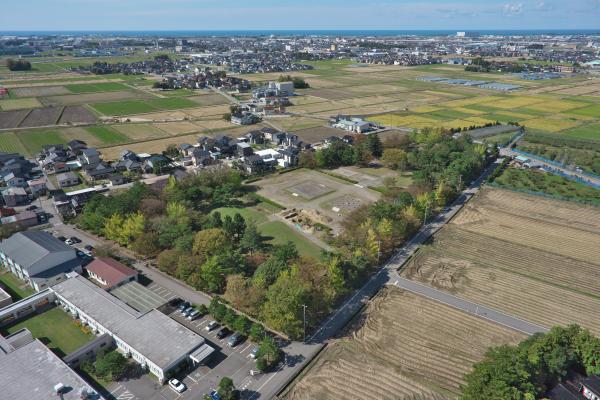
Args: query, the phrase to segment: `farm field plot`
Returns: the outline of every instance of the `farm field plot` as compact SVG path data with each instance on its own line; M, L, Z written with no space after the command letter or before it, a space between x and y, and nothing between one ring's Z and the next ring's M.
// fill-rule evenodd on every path
M66 106L58 122L59 124L74 123L93 123L97 120L94 115L91 111L86 108L82 106Z
M42 106L39 101L35 98L24 98L22 99L14 99L0 100L0 110L10 111L13 110L33 108L40 107Z
M175 110L179 109L197 107L198 104L195 102L183 97L177 97L173 98L151 99L144 102L147 104L158 109L165 110Z
M206 106L216 105L229 104L225 97L218 94L209 94L206 95L186 97L186 99L190 100L199 105Z
M569 111L569 114L573 114L587 116L596 118L600 118L600 104L593 104L595 105L590 105L586 107L576 109L572 110Z
M152 125L157 128L171 136L176 135L195 132L199 131L200 129L199 127L191 122L185 121L180 122L174 122L156 123Z
M90 93L101 92L120 91L129 89L127 86L121 83L115 82L104 82L100 83L93 83L73 84L69 84L64 86L69 92L74 93Z
M256 186L260 195L289 208L306 209L320 222L332 228L335 234L341 229L340 223L347 214L358 205L367 204L380 199L380 193L366 188L361 188L347 182L316 171L301 169L281 175L268 177L252 184Z
M576 323L588 328L596 334L600 333L600 321L595 317L600 311L600 277L596 272L600 266L600 208L538 197L500 189L486 189L465 207L452 222L435 235L432 245L424 247L403 269L402 273L406 278L412 279L543 326L564 325Z
M271 118L267 120L284 131L298 131L310 128L314 128L319 127L325 125L326 121L312 118L296 116L292 116L285 118Z
M205 119L201 120L194 121L194 124L202 130L206 130L210 131L220 129L230 129L236 125L222 119Z
M17 110L13 111L6 111L0 112L0 129L14 128L17 127L30 111L31 110Z
M86 131L99 141L104 145L126 142L130 139L121 133L116 131L110 127L104 126L95 126L86 128Z
M2 132L0 135L0 151L10 153L14 152L24 154L26 153L26 151L22 144L17 137L15 133L11 132Z
M592 125L581 126L562 132L564 135L575 138L589 140L600 140L600 124L590 124Z
M61 95L71 93L63 86L42 86L38 87L25 87L10 89L10 91L14 96L19 97L39 97Z
M138 100L126 100L122 101L118 101L102 103L94 103L89 105L100 113L109 116L118 116L136 114L140 114L155 111L157 110L157 108L145 102Z
M162 130L156 127L151 124L125 124L121 125L113 125L112 128L117 131L117 132L126 136L134 141L146 140L147 139L167 137L168 135Z
M285 396L285 400L332 399L360 400L369 398L386 400L399 399L437 400L458 398L464 374L470 371L474 363L481 360L486 350L491 346L516 343L525 338L522 334L394 287L387 287L378 294L361 314L356 330L329 345L306 374Z
M529 120L523 121L521 124L528 128L541 130L551 132L557 132L578 126L578 122L570 120L566 120L545 118L535 118Z
M189 108L185 109L185 113L190 115L190 116L199 118L203 117L214 116L219 116L219 118L225 113L229 112L229 105L218 105L216 106L211 106L196 108Z
M142 99L151 97L151 95L140 91L127 90L123 91L104 92L92 93L87 93L45 97L41 98L42 103L46 105L78 105L94 103L112 102L126 100Z
M309 143L314 143L322 141L325 138L334 135L339 135L344 132L338 129L325 126L318 126L310 128L295 130L293 133L297 135L302 140ZM319 121L318 119L313 121ZM320 121L324 123L326 121Z
M24 120L21 122L20 127L35 127L51 125L55 125L58 121L63 111L63 107L46 107L42 108L32 109Z
M42 130L33 130L31 131L17 132L16 135L25 148L28 154L32 155L41 150L43 146L50 143L57 144L65 144L69 141L63 137L59 131L54 130L50 131Z

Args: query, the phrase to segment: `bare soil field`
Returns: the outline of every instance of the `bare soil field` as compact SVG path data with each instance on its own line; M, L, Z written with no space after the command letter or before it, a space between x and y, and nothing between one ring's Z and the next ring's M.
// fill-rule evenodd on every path
M0 110L9 111L21 109L25 109L41 107L40 102L35 98L22 98L18 99L12 99L0 100Z
M318 126L315 127L293 131L301 140L308 143L312 143L321 142L325 138L334 135L336 136L345 134L347 133L342 130L325 126ZM321 125L323 125L327 121L322 121ZM313 121L319 121L318 119Z
M144 120L150 122L155 121L159 121L182 120L186 118L191 118L184 111L180 111L176 110L177 111L166 111L149 113L139 114L136 115L135 118L136 121L140 121Z
M178 135L188 133L196 132L200 131L200 128L191 122L185 121L180 122L176 122L158 123L153 124L153 126L163 131L169 135L173 136L174 135Z
M361 188L347 182L313 170L300 169L285 174L267 177L255 183L259 194L289 208L306 209L320 218L319 222L332 227L334 235L340 231L342 221L350 209L345 209L346 199L352 199L353 203L367 204L376 201L380 198L380 193L366 188ZM332 208L339 207L339 211Z
M368 304L350 334L328 345L308 372L286 395L285 400L321 399L326 400L400 399L413 400L429 400L454 399L459 396L464 374L470 371L474 363L481 360L485 352L490 346L516 343L524 339L524 335L452 308L394 287L386 287Z
M72 123L93 123L97 120L94 115L91 111L86 108L82 106L66 106L59 120L59 124Z
M150 124L145 123L141 124L133 124L113 125L113 128L117 131L125 135L134 141L138 141L157 138L163 138L169 136L166 132Z
M76 94L57 96L50 96L41 98L42 103L46 105L78 105L90 103L97 103L124 100L140 99L145 98L155 98L146 92L129 90L125 90L123 91L106 92L94 93Z
M193 117L200 117L213 116L217 115L221 116L229 111L229 105L217 105L215 106L209 106L197 108L185 109L185 113L190 115Z
M18 97L32 97L53 96L57 95L70 94L71 92L67 90L64 86L40 86L36 87L26 87L11 89L11 93Z
M297 131L306 129L311 128L320 127L326 124L328 122L323 120L306 117L294 116L287 117L268 117L267 120L272 124L277 127L281 130L286 131Z
M16 110L14 111L4 111L0 112L0 129L4 129L13 128L17 127L20 123L31 110Z
M563 325L576 323L588 328L596 334L600 333L600 320L596 317L600 312L600 276L596 273L600 267L600 208L527 195L500 189L486 189L465 207L453 221L436 235L432 245L426 247L405 266L402 273L406 277L452 293L543 326Z
M194 124L201 128L201 129L208 130L223 129L227 129L231 128L235 125L228 121L221 119L207 119L205 120L200 120L194 121Z
M208 95L195 96L185 97L190 100L191 100L200 105L205 106L228 104L228 100L224 96L217 94L210 94Z
M319 89L309 89L305 91L305 94L316 97L325 98L323 99L333 100L344 99L356 96L350 92L344 90L338 89L324 88Z
M54 125L57 123L60 116L63 110L63 107L46 107L44 108L32 109L30 113L27 116L21 123L18 127L37 127L41 126Z

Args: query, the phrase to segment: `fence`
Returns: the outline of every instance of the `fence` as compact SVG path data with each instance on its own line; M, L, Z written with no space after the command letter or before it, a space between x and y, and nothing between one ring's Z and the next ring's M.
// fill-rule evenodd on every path
M588 205L600 206L600 201L596 201L592 200L586 201L575 198L569 198L562 196L556 195L552 195L547 193L511 187L512 186L501 185L495 182L491 182L486 185L493 187L509 190L516 192L532 195L549 199L566 201L575 202Z
M524 156L529 157L535 160L539 160L546 163L553 165L559 168L564 168L564 165L555 161L546 158L541 156L515 149L512 149L513 152L520 154ZM592 179L600 180L600 176L592 173L586 172L578 172L578 174L586 176ZM586 181L582 182L585 183Z

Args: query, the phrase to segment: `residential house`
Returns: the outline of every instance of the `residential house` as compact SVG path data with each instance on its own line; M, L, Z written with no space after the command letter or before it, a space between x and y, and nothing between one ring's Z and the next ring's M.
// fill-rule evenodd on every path
M171 160L165 156L161 154L153 154L149 157L145 158L142 164L142 170L147 173L155 173L160 174L168 171L171 167Z
M112 186L121 185L125 183L125 179L123 175L119 173L114 173L110 175L109 174L108 180L109 178L110 183Z
M137 281L138 275L137 271L134 270L109 257L98 257L89 264L86 267L89 277L96 281L103 289L110 290L132 281Z
M250 155L242 158L242 168L249 174L258 174L269 170L274 167L264 162L262 157L256 154Z
M277 150L281 157L279 164L284 167L289 167L297 165L299 160L299 149L292 147L287 148L283 148Z
M81 154L79 158L81 160L82 164L95 165L100 163L101 162L100 153L94 148L86 148L81 150Z
M202 148L194 148L193 153L192 151L191 157L192 163L194 167L203 167L209 165L213 162L213 160L209 151L201 149Z
M236 152L237 156L241 157L245 157L250 155L253 154L253 150L251 146L247 143L241 142L237 142L236 145Z
M195 147L190 144L186 143L183 143L178 146L178 150L182 157L190 157L195 148Z
M28 197L26 192L24 188L16 187L10 187L5 189L1 192L4 203L7 207L12 207L25 204L28 202Z
M257 123L257 117L253 114L248 112L238 115L232 115L231 118L230 122L237 125L250 125L256 123Z
M78 175L72 172L64 172L66 173L61 173L57 175L56 176L57 182L59 186L59 187L64 188L66 187L78 185L80 182Z
M40 178L27 181L27 184L32 195L32 196L36 198L46 193L47 189L47 181L45 177Z
M253 130L244 135L244 136L250 144L263 144L265 140L265 137L263 132L259 130Z
M3 180L7 187L25 187L27 186L26 179L22 176L17 175L13 172L9 172L9 173L3 176Z
M35 212L31 211L23 211L23 212L10 216L0 218L0 223L4 226L9 225L16 226L20 228L28 228L37 225L39 222L38 216Z
M38 292L64 279L67 273L74 271L78 272L82 271L81 261L77 256L73 248L44 231L22 231L14 234L0 243L0 261L3 267L9 270L20 279L26 282Z
M82 150L87 149L87 145L86 142L79 140L72 140L67 143L68 148L70 152L76 155L80 155L82 151Z
M90 180L94 182L98 180L106 179L114 172L114 168L110 165L103 161L98 162L100 163L94 164L87 164L83 166L82 171L85 176Z

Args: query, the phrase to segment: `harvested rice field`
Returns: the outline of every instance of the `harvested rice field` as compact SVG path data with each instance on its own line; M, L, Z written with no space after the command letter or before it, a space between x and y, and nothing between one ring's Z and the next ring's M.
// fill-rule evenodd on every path
M394 287L386 287L370 302L349 334L329 344L303 377L285 396L286 400L322 399L327 400L400 399L423 400L428 399L437 400L458 398L464 374L470 371L474 363L481 360L485 352L490 346L516 343L525 338L522 334L444 305Z

